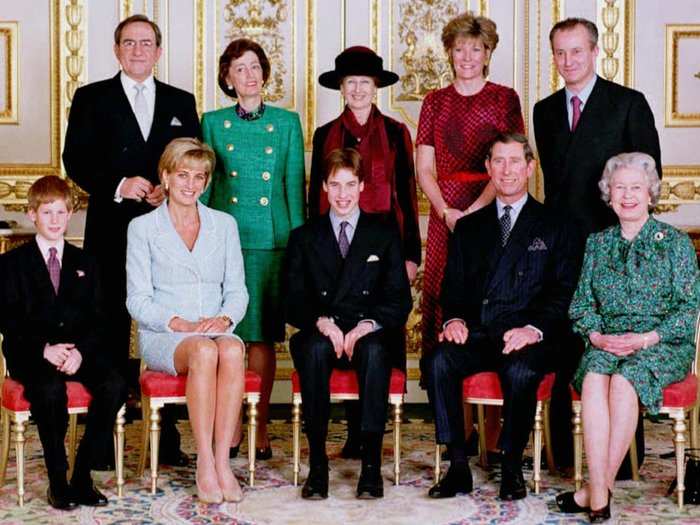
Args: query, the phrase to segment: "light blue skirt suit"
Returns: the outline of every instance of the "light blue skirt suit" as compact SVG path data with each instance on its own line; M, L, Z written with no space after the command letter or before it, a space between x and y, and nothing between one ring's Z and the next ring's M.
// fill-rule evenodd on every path
M127 309L138 325L140 352L149 369L176 375L174 353L177 346L183 339L196 334L187 332L173 332L168 325L175 316L193 322L203 317L228 316L233 322L225 334L238 338L232 331L245 315L248 302L248 295L244 279L244 267L236 221L228 214L214 210L198 202L200 232L191 252L172 225L166 201L156 209L131 221L128 231L127 262ZM214 338L222 334L208 334L203 334Z

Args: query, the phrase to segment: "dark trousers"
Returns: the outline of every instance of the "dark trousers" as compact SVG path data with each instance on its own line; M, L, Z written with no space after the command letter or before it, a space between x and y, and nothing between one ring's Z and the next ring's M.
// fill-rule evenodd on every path
M427 392L435 418L436 439L439 444L464 443L464 429L462 383L464 378L479 372L494 371L498 373L504 398L502 414L504 422L499 441L499 445L506 458L519 461L526 446L534 421L537 388L548 369L549 348L543 343L532 345L506 355L502 354L503 341L493 341L486 335L470 333L467 343L463 345L446 342L440 343L425 361Z
M66 381L77 381L83 384L92 395L92 401L88 410L85 431L77 452L73 478L79 481L89 478L91 464L99 456L102 442L112 442L112 434L117 412L126 399L127 392L125 380L117 371L101 363L83 363L74 376L68 376L58 371L45 359L30 370L13 371L13 377L23 384L26 398L31 404L31 414L36 422L50 482L60 484L66 481L67 462L64 441L68 424Z
M388 350L383 340L383 329L362 337L355 345L352 361L345 356L338 359L329 339L315 329L309 332L299 332L290 339L290 349L295 367L300 377L304 422L310 449L312 461L325 460L325 448L330 410L330 377L334 368L347 369L354 369L357 374L359 389L360 419L360 428L363 433L383 433L385 426L391 366Z

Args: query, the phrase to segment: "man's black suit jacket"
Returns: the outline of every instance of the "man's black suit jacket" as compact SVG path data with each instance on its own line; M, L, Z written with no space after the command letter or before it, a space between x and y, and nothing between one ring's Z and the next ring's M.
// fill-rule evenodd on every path
M4 335L3 348L10 374L22 382L30 381L37 364L44 360L43 351L46 344L74 343L84 359L81 368L103 358L102 337L104 322L99 280L95 260L79 248L66 242L61 265L60 284L58 294L54 292L47 266L35 240L27 243L0 256L0 332Z
M144 140L118 74L112 78L86 85L76 90L71 106L63 156L63 160L68 176L89 194L84 248L98 258L101 269L110 280L116 279L126 295L125 282L126 233L130 220L154 209L145 202L125 199L120 203L113 202L116 188L123 177L142 176L155 185L159 183L157 169L158 162L167 144L176 137L200 137L201 133L193 94L155 80L156 91L153 122L148 140Z
M341 256L328 213L316 218L292 231L288 243L286 257L286 299L287 322L304 331L314 330L318 317L332 317L345 333L365 318L374 320L386 330L398 329L404 325L412 307L411 294L401 247L401 239L396 225L387 218L361 212L346 260ZM394 367L400 363L404 356L393 356Z
M533 325L543 332L544 342L553 343L560 337L568 323L567 311L578 279L576 248L566 222L529 196L511 231L507 247L501 248L500 229L495 202L459 220L450 241L441 299L445 320L462 318L471 332L479 332L489 335L492 341L500 342L504 333L513 328Z
M660 146L652 112L642 93L598 77L590 96L583 110L575 132L571 133L568 119L565 90L560 90L534 105L534 128L539 158L544 177L545 195L545 204L562 214L571 217L578 227L582 243L589 233L599 231L617 222L615 215L601 199L598 186L605 164L610 157L623 152L645 152L654 158L661 176Z

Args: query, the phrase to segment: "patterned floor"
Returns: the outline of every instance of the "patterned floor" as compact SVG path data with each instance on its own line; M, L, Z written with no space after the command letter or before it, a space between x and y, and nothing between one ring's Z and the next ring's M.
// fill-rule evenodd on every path
M386 524L482 524L587 523L585 515L569 516L557 513L554 495L573 486L571 480L544 473L544 487L541 494L513 503L502 503L497 498L499 469L488 471L473 466L476 490L470 495L442 501L429 500L425 494L432 483L432 425L419 420L404 425L403 442L402 479L399 487L393 486L391 438L387 435L384 455L385 499L376 501L359 501L354 498L359 462L339 459L337 453L343 440L342 425L332 424L329 447L331 458L331 493L328 501L308 502L299 499L299 489L291 485L291 431L288 422L272 422L274 460L258 463L257 482L254 488L245 487L245 499L239 504L203 505L194 497L194 468L161 468L158 496L151 497L147 480L133 478L136 461L137 426L132 425L128 428L125 498L115 499L113 473L96 473L95 477L110 499L110 506L100 509L82 508L70 513L55 511L47 506L45 496L47 481L35 427L31 426L27 436L26 504L22 510L15 506L15 460L12 453L6 485L0 489L0 524L42 523L121 524L169 523L186 524L294 524L315 525L359 523ZM700 506L687 506L683 513L678 512L674 500L666 496L666 490L674 476L673 461L659 456L672 450L670 424L647 422L647 459L642 470L642 482L619 482L614 498L612 523L628 524L677 523L681 524L700 523ZM239 479L246 479L246 461L240 457L233 462ZM192 452L192 445L188 426L184 422L181 426L185 451ZM302 480L307 470L302 466Z

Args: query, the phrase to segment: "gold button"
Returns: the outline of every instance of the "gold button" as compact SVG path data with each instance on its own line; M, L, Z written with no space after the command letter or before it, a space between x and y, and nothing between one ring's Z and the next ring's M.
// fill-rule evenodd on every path
M227 120L225 120L224 123L224 127L227 129L231 127L231 121Z
M273 124L269 123L271 124L267 124L266 128L268 132L272 132L274 131L274 127Z
M237 204L238 202L238 198L234 196L234 197L231 198L231 203L233 204Z
M270 180L271 176L272 175L268 172L266 171L262 173L262 178L265 182L266 181Z
M234 170L230 172L230 176L232 177L236 177L238 176L238 172L235 170Z
M269 203L269 201L267 197L261 197L259 203L263 206L267 206Z
M271 154L273 152L273 148L269 146L265 148L265 153L267 154Z
M232 144L228 144L226 147L227 151L231 152L232 151L234 150L234 145Z

